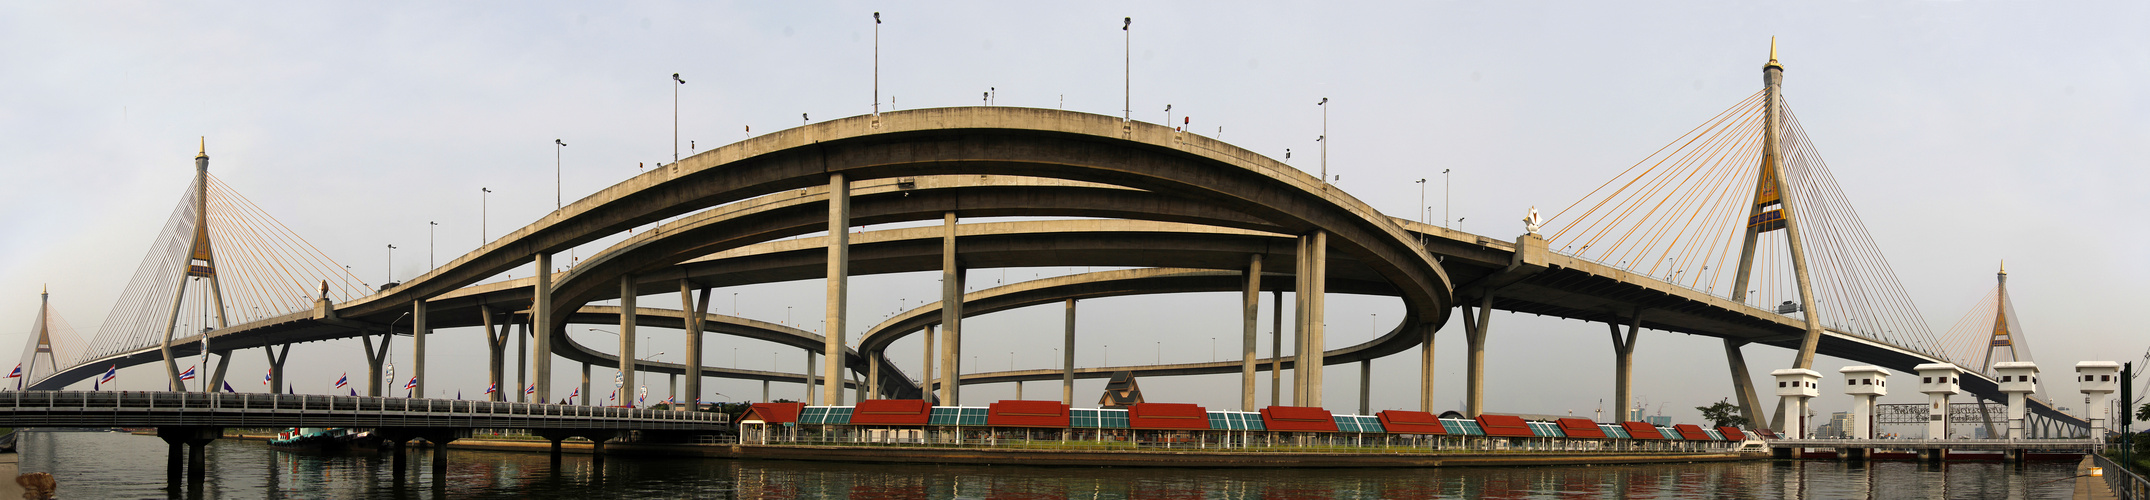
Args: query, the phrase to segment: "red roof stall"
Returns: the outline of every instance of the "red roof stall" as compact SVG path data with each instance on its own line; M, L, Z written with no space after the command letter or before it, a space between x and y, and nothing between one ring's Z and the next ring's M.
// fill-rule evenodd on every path
M865 400L859 402L854 408L849 421L850 425L913 425L922 426L929 423L932 407L923 400Z
M1745 434L1736 427L1726 426L1720 426L1717 429L1724 438L1731 441L1741 441L1747 438Z
M1337 432L1338 429L1331 413L1325 409L1316 407L1270 406L1259 410L1265 430L1272 431L1309 432Z
M1680 424L1673 427L1678 432L1682 439L1697 441L1709 441L1713 440L1710 435L1697 425L1691 424Z
M1476 419L1486 436L1509 437L1536 437L1522 417L1504 415L1482 414Z
M1631 438L1641 440L1661 440L1666 439L1657 431L1656 427L1646 422L1625 421L1619 424L1627 431Z
M1764 428L1756 429L1755 432L1758 437L1769 439L1777 439L1779 438L1772 429Z
M1039 401L1005 400L990 404L988 408L987 425L994 427L1069 428L1071 424L1070 406L1056 401Z
M1385 410L1377 414L1377 418L1386 431L1393 434L1447 435L1444 425L1440 424L1436 416L1428 412L1397 410Z
M795 423L806 405L802 403L755 403L740 418L740 422L759 421L769 424Z
M1599 427L1597 423L1588 419L1574 418L1562 418L1555 421L1564 435L1571 438L1606 438L1603 429Z
M1193 404L1171 403L1139 403L1129 407L1128 418L1128 428L1146 430L1206 430L1210 429L1206 408Z

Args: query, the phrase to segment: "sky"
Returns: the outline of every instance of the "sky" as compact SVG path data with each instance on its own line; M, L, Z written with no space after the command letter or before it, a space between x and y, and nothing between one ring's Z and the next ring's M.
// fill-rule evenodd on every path
M1772 35L1785 70L1784 94L1932 328L1943 332L1993 287L1993 271L2005 259L2019 319L2049 374L2083 360L2139 361L2150 337L2123 315L2149 300L2150 265L2127 198L2150 184L2138 146L2150 141L2148 6L2122 2L1708 2L1632 4L1101 2L1049 4L981 2L741 2L281 4L110 2L0 4L0 190L0 356L26 343L41 287L50 286L56 309L88 337L103 320L190 180L197 143L205 135L213 173L324 252L372 282L413 277L482 243L543 216L556 187L569 202L672 159L675 91L682 155L801 124L870 112L875 96L875 12L880 12L878 94L891 109L991 104L1121 114L1124 98L1138 121L1188 120L1197 132L1311 169L1328 97L1329 169L1343 190L1397 217L1426 216L1493 239L1514 239L1526 209L1567 206L1636 161L1757 90ZM1611 397L1612 345L1602 325L1497 312L1488 346L1489 408L1497 412L1592 415ZM1083 301L1078 365L1209 361L1210 339L1238 336L1236 296L1223 293ZM1694 408L1732 395L1718 339L1645 330L1635 358L1637 403L1686 423L1701 420ZM1051 305L998 313L967 322L966 371L1052 367L1062 311ZM823 286L817 281L744 286L716 311L816 328ZM905 306L937 299L934 273L855 277L851 324L861 330ZM436 331L430 386L442 397L479 397L483 366L449 362L484 350L475 328ZM340 374L366 372L356 340L301 344L289 375L301 392L323 392ZM1396 298L1339 296L1328 301L1332 347L1391 328L1402 307ZM711 336L705 355L714 365L798 371L804 356L768 343ZM1236 407L1236 375L1144 379L1149 399ZM1416 351L1374 362L1372 409L1416 409ZM1464 343L1459 320L1443 328L1436 343L1436 410L1458 409L1463 398ZM1357 369L1336 365L1325 380L1331 410L1356 410ZM1750 346L1745 355L1758 381L1790 362L1792 351ZM228 377L242 390L258 390L263 357L239 352ZM711 381L712 399L760 399L760 383ZM1070 269L978 270L974 283L1066 274ZM161 389L154 365L122 370L123 389ZM966 387L966 402L1015 397L1011 383ZM889 356L915 375L917 343L900 341ZM1816 411L1844 411L1850 398L1824 392ZM2048 383L2063 406L2081 406L2073 387ZM613 339L571 324L574 337L604 347ZM1029 398L1057 397L1056 384L1030 383ZM1851 363L1824 356L1814 368L1828 375ZM1103 387L1096 379L1077 383L1078 404ZM774 384L775 397L800 398L799 385ZM649 328L656 350L680 340ZM397 365L410 364L407 341L398 340ZM1882 402L1923 401L1905 389ZM580 376L562 368L556 388ZM618 238L577 249L585 256Z

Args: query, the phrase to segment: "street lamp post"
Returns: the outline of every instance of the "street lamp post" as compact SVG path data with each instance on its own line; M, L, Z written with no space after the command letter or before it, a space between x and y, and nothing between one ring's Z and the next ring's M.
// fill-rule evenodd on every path
M879 12L873 12L874 26L874 55L873 90L874 94L873 99L873 114L877 117L879 113L878 74L878 53L879 55L878 36L879 28L882 22L881 17Z
M560 208L564 207L562 192L562 186L561 151L565 146L564 141L556 138L556 210Z
M487 229L489 218L488 208L489 206L489 188L481 187L481 246L489 242L489 235Z
M1452 183L1449 175L1452 169L1444 168L1442 173L1444 178L1444 228L1448 227L1450 202L1452 193Z
M1328 116L1326 105L1329 99L1324 96L1316 105L1322 107L1323 117L1322 135L1316 140L1320 143L1321 148L1320 153L1320 163L1321 181L1325 186L1329 181L1327 170L1326 160L1327 144L1326 140Z
M680 160L677 150L678 134L679 112L679 87L685 83L679 73L674 73L671 78L675 81L674 110L674 139L673 143L674 163Z
M429 221L429 270L436 267L435 236L438 224L437 221Z
M388 276L387 281L389 283L393 283L393 268L392 264L393 260L393 250L398 248L392 244L388 244L387 247L387 272Z
M1124 17L1123 22L1123 36L1125 55L1123 73L1123 121L1131 121L1131 17Z

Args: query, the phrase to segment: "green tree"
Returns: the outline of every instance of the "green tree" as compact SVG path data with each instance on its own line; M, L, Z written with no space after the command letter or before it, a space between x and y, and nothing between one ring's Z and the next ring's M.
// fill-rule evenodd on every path
M1744 427L1749 423L1746 417L1740 415L1740 410L1738 406L1727 401L1728 397L1723 399L1709 406L1696 407L1702 414L1705 419L1711 421L1715 427Z
M2144 403L2135 413L2135 420L2141 421L2144 420L2150 420L2150 403Z

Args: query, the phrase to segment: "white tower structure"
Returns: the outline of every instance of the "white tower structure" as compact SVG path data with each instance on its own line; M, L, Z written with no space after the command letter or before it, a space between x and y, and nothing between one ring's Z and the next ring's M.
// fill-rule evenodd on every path
M1927 433L1928 439L1947 439L1950 426L1950 397L1960 392L1959 381L1961 369L1951 363L1929 363L1919 365L1914 368L1920 375L1920 392L1929 395L1929 424Z
M1853 366L1840 369L1848 384L1844 391L1853 398L1851 427L1846 431L1851 439L1874 439L1872 421L1874 413L1876 398L1887 394L1886 378L1891 374L1882 368L1874 366Z
M2008 420L2007 437L2012 440L2024 438L2024 425L2027 396L2036 392L2038 368L2034 362L2022 361L1994 363L1993 368L2000 377L1999 384L2000 390L2008 394L2008 405L2007 412Z
M1787 417L1784 421L1783 435L1787 439L1804 439L1808 437L1806 431L1810 400L1819 395L1818 384L1821 374L1812 370L1799 368L1778 369L1771 373L1777 381L1777 393L1782 399Z
M2080 388L2088 400L2088 417L2090 425L2090 436L2094 442L2103 443L2109 419L2109 397L2118 389L2120 364L2112 361L2084 361L2076 364L2075 368Z

